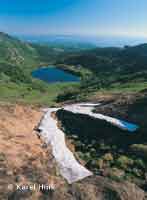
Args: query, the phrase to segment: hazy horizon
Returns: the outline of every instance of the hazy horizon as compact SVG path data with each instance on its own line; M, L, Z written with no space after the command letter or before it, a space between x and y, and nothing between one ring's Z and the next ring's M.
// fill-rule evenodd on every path
M50 35L81 35L87 37L87 36L108 37L116 37L147 38L147 28L146 24L147 12L146 13L147 5L147 0L122 0L78 0L46 0L45 3L41 1L31 0L22 1L18 0L14 0L11 3L9 0L1 1L0 12L0 31L10 33L8 34L23 35L32 35L36 36L43 35L41 36Z
M144 43L147 43L147 38L139 37L126 37L116 36L91 36L73 35L65 35L55 34L37 35L30 35L14 34L14 35L22 40L30 42L51 43L55 42L60 43L68 42L79 43L88 43L96 46L103 47L108 47L113 46L118 47L122 47L126 45L136 45Z

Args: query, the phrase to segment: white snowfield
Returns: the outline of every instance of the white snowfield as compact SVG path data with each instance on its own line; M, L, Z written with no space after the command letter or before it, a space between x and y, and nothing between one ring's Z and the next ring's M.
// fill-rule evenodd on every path
M63 132L58 128L56 120L51 117L51 113L58 110L58 108L49 108L51 109L47 109L47 111L43 119L40 124L39 128L40 132L41 130L40 135L43 137L44 141L52 146L52 152L55 159L59 168L60 172L60 173L68 182L70 184L84 178L92 175L92 172L91 172L81 165L75 158L73 154L68 148L66 145L65 140L65 136Z
M96 114L92 112L93 107L98 105L100 104L85 103L81 103L79 104L74 104L65 106L61 108L49 108L44 110L45 114L38 128L40 130L40 134L46 143L51 145L52 149L53 155L56 161L60 171L60 173L70 184L84 178L92 175L92 172L91 172L81 165L75 158L73 154L68 148L66 145L65 140L65 136L63 132L58 128L56 120L52 118L51 113L56 111L60 109L65 109L63 110L69 111L73 113L85 114L99 119L105 120L110 123L122 129L130 131L135 131L138 127L138 126L110 117L100 114Z
M92 111L95 106L99 106L101 104L84 103L80 103L78 104L74 104L65 106L63 109L67 111L69 111L76 114L76 113L79 114L83 114L96 118L107 121L108 122L114 125L115 126L119 127L121 129L126 130L132 132L136 131L139 127L137 125L130 123L114 118L101 114L97 113L93 113Z

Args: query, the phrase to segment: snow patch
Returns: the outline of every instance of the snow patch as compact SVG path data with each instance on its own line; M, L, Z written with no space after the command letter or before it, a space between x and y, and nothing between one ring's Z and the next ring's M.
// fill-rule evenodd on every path
M68 182L70 184L77 181L82 179L88 176L90 176L93 174L92 173L80 164L78 162L75 158L73 154L68 148L67 146L66 146L64 133L58 128L56 120L51 117L51 113L54 112L55 112L60 108L49 108L43 118L39 126L40 134L44 139L44 141L52 146L52 152L58 165L60 172L60 173Z
M70 184L84 178L92 175L92 173L80 164L78 162L75 158L73 154L68 148L66 145L65 140L65 136L63 132L58 128L56 120L52 118L51 114L54 112L58 111L59 109L63 109L67 111L69 111L73 113L83 114L96 118L107 121L109 123L113 124L113 125L118 127L121 129L126 130L132 132L136 131L139 127L137 125L133 124L114 118L100 114L94 113L92 111L94 107L99 105L101 104L85 103L78 103L80 104L75 104L67 105L61 108L50 108L44 109L45 114L38 128L40 130L40 134L43 138L46 143L51 145L52 147L53 156L54 156L59 168L61 174Z
M97 113L94 113L92 112L94 107L98 105L99 105L101 104L96 104L82 103L78 103L80 104L76 104L68 105L62 108L65 109L63 110L69 111L76 114L85 114L92 117L99 119L104 120L114 125L115 126L119 127L121 129L126 130L132 132L136 131L139 127L137 125L121 120L111 117L101 114Z

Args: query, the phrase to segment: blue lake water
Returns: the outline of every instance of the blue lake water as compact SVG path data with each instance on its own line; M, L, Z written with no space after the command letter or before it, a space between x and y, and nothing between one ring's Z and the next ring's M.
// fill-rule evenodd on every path
M54 67L54 66L50 66L48 67L44 67L43 69L43 67L33 71L32 74L33 77L44 81L49 83L64 82L79 82L80 80L81 79L77 76L71 74L60 69ZM133 132L135 132L138 128L139 130L139 126L135 124L126 122L127 121L120 120L122 124L123 124L125 128L126 127L128 131ZM90 104L87 105L90 106Z
M127 129L131 132L135 132L138 128L139 130L139 126L135 124L131 123L121 120L120 120L125 127L127 127Z
M45 68L40 68L36 70L33 71L32 74L33 77L44 81L49 83L64 82L79 82L80 80L81 79L77 76L73 75L69 73L54 67L43 67Z

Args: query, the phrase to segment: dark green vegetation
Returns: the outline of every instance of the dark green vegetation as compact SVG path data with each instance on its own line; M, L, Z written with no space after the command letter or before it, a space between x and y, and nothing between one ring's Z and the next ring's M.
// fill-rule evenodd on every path
M147 44L144 44L132 47L127 46L123 48L96 48L92 50L82 51L84 52L72 53L68 54L64 57L56 62L62 64L66 66L74 66L75 70L82 68L90 70L93 73L89 76L86 76L82 82L81 87L80 85L79 91L76 90L75 94L73 92L73 96L79 94L78 97L79 99L99 90L100 91L105 91L116 92L120 91L125 92L137 92L147 88ZM65 100L68 92L66 92L61 94L59 100L61 99Z
M76 155L80 158L85 161L87 167L91 170L96 174L105 176L117 181L121 181L126 180L130 181L145 189L147 185L146 175L147 171L147 144L146 146L147 140L146 131L139 131L132 133L118 129L118 128L102 120L95 119L84 115L74 114L60 109L57 113L58 118L61 122L62 128L67 135L67 136L74 145L75 147Z

